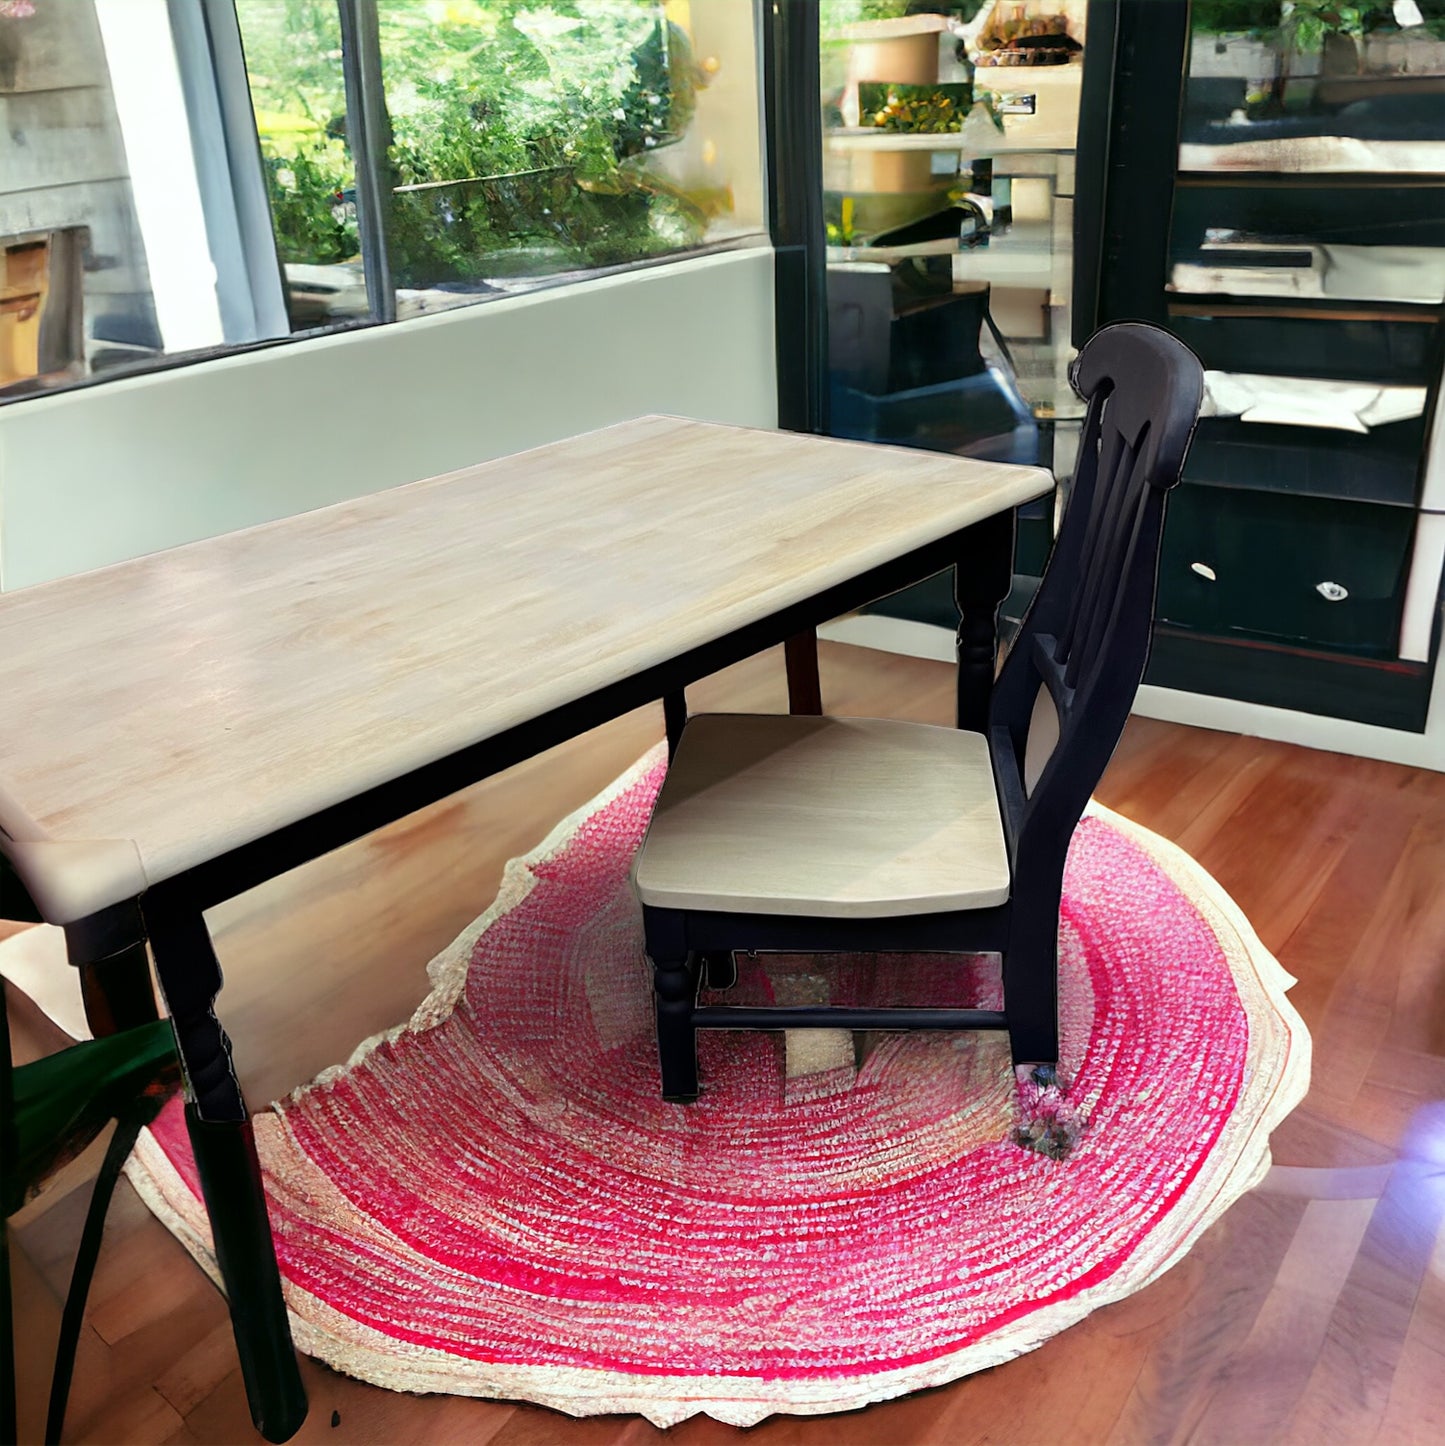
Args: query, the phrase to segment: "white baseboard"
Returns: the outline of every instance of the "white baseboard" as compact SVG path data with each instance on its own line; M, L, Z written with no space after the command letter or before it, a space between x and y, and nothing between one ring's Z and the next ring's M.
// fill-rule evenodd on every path
M1421 734L1234 700L1146 685L1140 687L1133 711L1139 715L1188 725L1272 739L1297 745L1445 772L1445 730L1438 721L1445 707L1436 707L1433 695L1428 730ZM818 629L820 638L910 656L950 662L956 657L954 634L944 627L874 614L860 614L831 622ZM1437 670L1436 691L1440 691L1445 668Z
M946 662L956 661L955 635L945 627L875 614L858 614L823 624L817 631L820 638L886 652Z

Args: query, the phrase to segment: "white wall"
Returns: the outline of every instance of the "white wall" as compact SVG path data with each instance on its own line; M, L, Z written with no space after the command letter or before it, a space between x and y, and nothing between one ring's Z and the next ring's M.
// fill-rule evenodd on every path
M363 331L309 340L0 407L0 587L9 590L396 485L645 413L664 412L749 425L776 426L772 252L760 246L655 267Z

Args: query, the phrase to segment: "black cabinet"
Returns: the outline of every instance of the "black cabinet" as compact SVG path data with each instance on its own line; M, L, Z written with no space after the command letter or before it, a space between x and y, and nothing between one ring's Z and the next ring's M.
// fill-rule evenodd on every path
M1107 321L1140 317L1169 328L1201 356L1216 400L1255 386L1264 400L1202 418L1181 486L1169 501L1149 681L1163 686L1414 730L1423 729L1437 644L1436 609L1419 607L1421 589L1437 602L1441 562L1419 520L1423 510L1445 510L1445 476L1431 483L1425 468L1445 353L1445 48L1426 27L1400 28L1383 8L1368 12L1372 32L1352 37L1349 67L1339 43L1307 56L1264 27L1219 35L1204 28L1229 8L1154 4L1149 0L1094 0L1089 34L1109 36L1110 74L1087 77L1080 141L1075 343Z
M1162 557L1156 615L1160 622L1218 637L1253 638L1377 658L1395 657L1415 523L1414 510L1185 483L1170 497Z

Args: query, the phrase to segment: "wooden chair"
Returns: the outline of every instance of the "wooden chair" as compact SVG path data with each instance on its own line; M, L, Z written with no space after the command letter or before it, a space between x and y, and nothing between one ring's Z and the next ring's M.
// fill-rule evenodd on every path
M180 1070L169 1020L155 1020L102 1039L87 1040L12 1070L4 981L0 981L0 1248L0 1441L16 1441L16 1410L8 1246L5 1221L35 1193L50 1174L85 1148L113 1120L115 1128L94 1185L64 1306L53 1371L45 1434L47 1444L60 1441L87 1295L100 1250L105 1219L116 1184L141 1130L152 1121L170 1094L180 1087Z
M798 716L701 715L685 721L634 872L654 979L663 1095L681 1103L697 1097L697 1029L1007 1029L1015 1065L1033 1065L1048 1082L1058 1059L1056 948L1063 870L1072 833L1119 739L1148 654L1166 492L1178 479L1201 403L1203 374L1196 358L1168 333L1145 324L1121 322L1092 337L1074 365L1073 383L1088 405L1072 496L1040 589L998 676L982 733L885 720ZM700 1006L696 1000L704 976L715 990L732 985L734 951L997 953L1003 957L1004 1009Z

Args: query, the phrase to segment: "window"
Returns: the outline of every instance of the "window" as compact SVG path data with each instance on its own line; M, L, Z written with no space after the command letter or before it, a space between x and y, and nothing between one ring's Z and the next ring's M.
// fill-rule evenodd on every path
M11 395L115 370L155 364L162 357L264 338L277 318L258 311L237 228L235 197L221 152L219 173L206 152L192 143L202 98L187 88L166 0L10 0L0 10L0 127L6 138L0 178L0 250L4 257L4 359L0 366L0 395ZM200 8L176 7L183 20L200 20Z
M0 118L13 138L0 186L0 401L59 385L321 329L402 319L757 234L763 211L754 6L746 0L192 0L0 0Z

